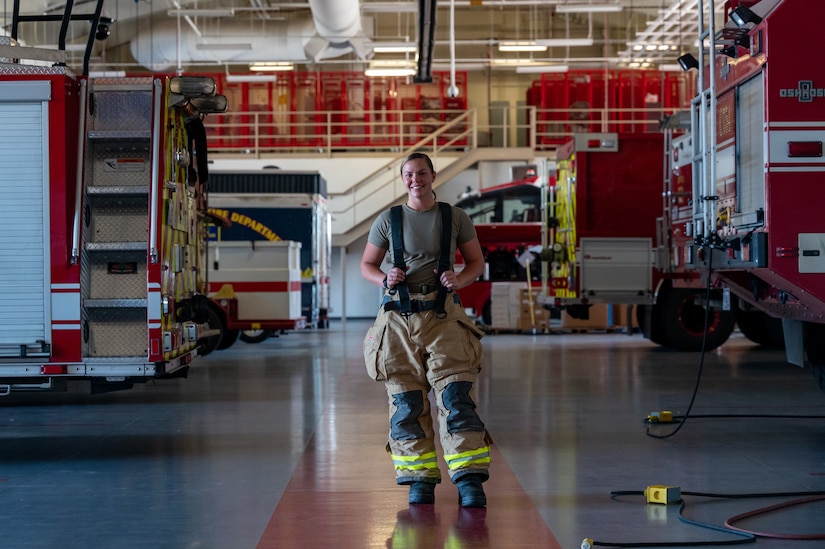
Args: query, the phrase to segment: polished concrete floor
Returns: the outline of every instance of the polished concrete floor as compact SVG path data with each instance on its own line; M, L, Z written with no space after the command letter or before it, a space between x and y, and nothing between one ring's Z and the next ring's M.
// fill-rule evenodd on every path
M486 510L459 509L455 487L446 482L437 488L435 506L408 506L405 488L394 485L392 468L384 449L388 421L383 388L366 378L360 352L366 321L333 322L330 330L289 333L257 345L240 343L195 362L188 379L166 380L111 394L14 395L0 399L0 546L10 548L408 548L580 547L583 538L593 538L596 546L749 541L723 527L732 517L825 490L825 396L809 372L784 363L782 352L760 349L739 336L706 356L692 414L677 433L665 439L675 425L645 426L650 412L668 410L682 416L691 402L701 355L660 349L638 336L615 333L550 335L497 334L484 337L485 364L477 389L479 409L495 442ZM754 540L756 548L825 548L825 500L813 499L735 522L733 526L764 534ZM783 497L709 497L683 494L684 510L678 505L647 504L639 492L652 485L679 487L682 492L725 495L786 493Z

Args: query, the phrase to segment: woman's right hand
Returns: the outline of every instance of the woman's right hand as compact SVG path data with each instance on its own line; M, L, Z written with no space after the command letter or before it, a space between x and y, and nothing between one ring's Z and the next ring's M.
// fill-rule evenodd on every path
M404 282L405 278L405 273L403 269L396 267L392 267L387 274L387 288L391 289L400 284Z

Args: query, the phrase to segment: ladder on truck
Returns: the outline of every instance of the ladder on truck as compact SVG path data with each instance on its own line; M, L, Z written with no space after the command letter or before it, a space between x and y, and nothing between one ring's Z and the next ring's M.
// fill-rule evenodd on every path
M697 198L693 200L693 235L702 245L716 243L715 199L716 167L717 87L714 72L716 64L716 0L701 0L697 3L698 15L698 65L697 94L691 102L691 127L693 150L692 174L693 196Z
M81 321L83 328L83 356L92 359L105 357L106 362L119 358L126 361L145 360L149 353L147 321L158 314L149 312L149 295L161 289L148 282L147 271L150 262L157 262L157 189L159 141L158 129L161 123L162 85L149 77L122 79L90 79L88 86L88 104L85 125L85 154L83 230L80 254L81 278Z

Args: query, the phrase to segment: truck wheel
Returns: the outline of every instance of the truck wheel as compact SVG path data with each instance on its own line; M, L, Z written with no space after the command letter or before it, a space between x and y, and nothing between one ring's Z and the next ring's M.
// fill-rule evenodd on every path
M805 331L805 350L807 357L807 363L810 367L815 381L822 391L825 392L825 325L816 323L806 322Z
M759 310L744 310L740 308L736 310L736 321L742 334L750 340L756 343L767 347L780 348L784 348L784 334L781 319L773 317Z
M221 330L220 334L204 338L199 340L201 357L209 354L215 350L220 342L223 332L223 326L220 315L211 307L208 308L208 318L206 323L209 329L216 329Z
M238 330L223 330L220 341L215 349L220 350L224 350L232 346L236 342L239 337L240 331Z
M269 330L243 330L240 334L240 340L246 343L253 344L260 343L266 340L270 337L271 333Z
M811 368L813 376L816 382L822 391L825 392L825 367L816 364L812 364Z
M702 351L703 331L705 319L705 308L696 301L703 296L705 290L672 288L663 296L661 304L662 339L663 345L686 351ZM724 343L730 336L735 326L735 314L731 311L710 310L705 350L715 349Z
M662 322L657 316L660 308L656 305L647 305L644 304L636 306L636 321L644 336L653 343L659 345L665 345L662 334Z

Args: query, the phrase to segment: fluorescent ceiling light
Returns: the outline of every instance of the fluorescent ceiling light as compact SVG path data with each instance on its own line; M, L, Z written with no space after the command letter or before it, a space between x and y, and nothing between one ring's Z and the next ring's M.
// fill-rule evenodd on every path
M539 45L532 41L503 41L498 43L498 50L504 52L536 52L547 51L547 45Z
M294 64L290 62L261 62L249 65L249 70L254 71L264 71L281 72L290 71L294 70Z
M416 72L416 70L412 68L370 68L365 70L364 74L369 77L392 76L413 76Z
M592 46L595 41L591 38L561 38L557 39L541 39L534 41L538 45L549 47L558 47L581 46Z
M229 17L234 16L234 9L172 9L167 12L167 15L172 16L180 15L181 16L204 17Z
M535 64L535 61L531 59L505 58L494 58L490 60L491 65L501 67L512 67L522 65Z
M415 44L407 42L399 42L395 43L385 42L376 42L371 45L374 53L413 53L417 51L417 48Z
M411 76L417 73L414 65L410 61L404 60L372 60L364 74L367 76Z
M665 72L669 71L682 72L683 70L680 64L676 63L672 64L660 64L658 68L659 68L660 71L665 71Z
M481 62L456 62L455 68L458 70L467 71L478 71L485 70L490 67L487 63ZM437 71L450 71L452 67L450 63L440 63L434 62L431 67L432 70Z
M619 12L622 10L622 6L618 4L560 4L556 6L556 13L598 13Z
M516 73L523 74L548 73L558 73L567 72L570 68L566 65L528 65L524 66L516 66Z
M231 74L227 73L224 80L228 83L244 83L277 82L277 76L273 74Z

